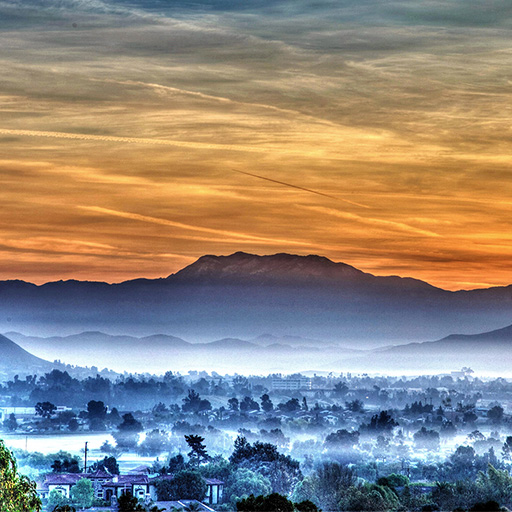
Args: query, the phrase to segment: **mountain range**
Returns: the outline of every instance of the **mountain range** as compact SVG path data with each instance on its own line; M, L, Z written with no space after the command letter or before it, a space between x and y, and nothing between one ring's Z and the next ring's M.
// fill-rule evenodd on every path
M231 373L239 372L250 373L293 371L303 369L305 361L309 361L321 368L335 359L355 357L364 351L324 344L320 347L308 346L307 341L299 338L288 338L293 344L284 344L283 339L270 335L261 336L253 340L246 340L235 338L225 338L206 343L191 343L176 337L162 334L142 337L111 335L96 331L61 337L43 337L26 336L16 332L7 332L6 336L28 351L46 360L59 360L73 365L107 367L119 371L160 373L167 370L176 371L201 370Z
M0 281L0 332L17 331L38 336L63 335L86 331L105 331L115 334L147 336L155 332L167 333L195 341L202 341L230 337L252 339L264 332L271 332L281 340L283 336L308 338L355 348L369 348L390 344L437 339L455 332L466 334L491 330L509 323L512 318L512 286L453 292L437 288L419 280L394 276L375 276L343 263L336 263L324 257L283 254L260 256L240 252L227 256L204 256L182 270L165 278L155 279L137 279L115 284L71 280L47 283L39 286L21 281Z
M28 367L47 371L51 364L26 352L28 351L46 359L58 358L67 363L91 366L108 367L118 371L163 373L168 370L186 372L190 370L215 371L219 373L243 373L260 374L290 372L302 372L307 370L343 372L401 374L448 373L467 365L479 373L489 374L510 375L509 361L512 350L512 325L501 329L474 335L451 335L436 341L389 346L370 350L354 350L326 344L320 347L301 345L305 340L292 338L297 345L267 342L284 340L268 334L251 340L227 338L207 343L191 343L176 337L165 335L156 335L140 338L132 336L114 336L99 332L85 332L71 336L42 338L27 336L13 332L0 337L0 350L3 356L0 362L0 370L19 368L23 371Z

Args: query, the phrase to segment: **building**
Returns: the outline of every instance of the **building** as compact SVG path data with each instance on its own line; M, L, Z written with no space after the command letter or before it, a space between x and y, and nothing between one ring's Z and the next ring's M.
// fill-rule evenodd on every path
M207 489L206 496L204 501L211 505L215 505L222 502L224 482L220 480L216 479L206 479Z
M272 389L275 390L289 391L298 390L310 390L312 387L312 379L304 377L297 378L291 377L289 378L276 378L272 379Z
M92 473L54 473L47 475L45 481L40 485L38 485L37 491L42 498L47 498L50 492L54 490L58 491L64 496L68 498L71 496L71 488L81 479L85 478L91 481L96 498L109 500L105 495L105 490L104 485L114 477L109 473L99 470Z
M139 499L157 501L156 482L161 479L173 479L172 475L158 476L150 478L147 473L116 475L112 475L104 471L97 471L92 473L55 473L47 475L45 481L37 485L37 492L43 498L48 498L50 491L57 491L67 498L71 497L71 489L81 479L85 478L91 481L96 498L111 502L113 498L117 499L124 494L129 494ZM204 501L207 505L215 505L222 502L224 482L217 479L205 479L207 487L206 495Z
M2 406L0 409L0 422L5 420L11 415L9 414L14 414L18 421L34 420L37 416L36 412L35 407L18 407ZM64 406L57 406L55 414L66 411L70 411L71 408Z

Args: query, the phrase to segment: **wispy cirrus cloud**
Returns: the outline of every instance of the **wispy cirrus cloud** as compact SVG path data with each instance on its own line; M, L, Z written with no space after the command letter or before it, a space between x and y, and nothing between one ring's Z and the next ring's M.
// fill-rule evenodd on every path
M0 2L0 35L2 78L0 85L0 199L2 207L0 239L18 244L0 255L0 277L74 276L109 276L115 259L118 278L133 277L133 261L137 262L137 275L164 275L205 252L233 252L240 247L255 252L317 252L373 271L410 274L454 287L461 283L506 283L507 253L512 185L510 181L510 45L511 7L508 1L459 0L323 1L313 3L302 0L193 2L86 0ZM86 204L118 212L137 212L144 220L73 207ZM76 251L66 257L54 251L60 241ZM147 219L171 220L188 228ZM154 259L144 253L151 246Z

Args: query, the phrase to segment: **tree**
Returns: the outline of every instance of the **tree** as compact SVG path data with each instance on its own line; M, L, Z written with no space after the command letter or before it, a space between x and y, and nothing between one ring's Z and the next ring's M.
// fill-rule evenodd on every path
M65 456L61 459L56 459L51 466L54 473L80 473L81 471L78 458L69 456Z
M191 450L188 454L191 462L196 464L198 467L202 462L206 462L210 458L206 450L206 446L203 444L204 438L198 435L190 434L192 435L184 435L185 439Z
M123 421L118 427L118 431L113 433L113 435L119 448L134 448L137 444L139 436L139 433L143 431L143 427L141 423L133 417L131 413L123 414Z
M344 382L340 381L341 382L337 382L334 386L333 394L337 397L341 397L345 396L348 392L349 391L349 387Z
M295 503L295 507L298 512L321 512L321 511L314 503L309 500L305 500L298 503Z
M348 410L355 413L362 412L364 412L364 405L362 401L360 400L352 400L354 401L349 401L345 402L345 405Z
M313 495L312 497L316 497L320 506L326 510L337 510L339 502L345 490L352 485L355 485L356 479L355 475L352 469L337 463L332 462L325 463L315 471L311 478L311 487Z
M507 461L512 461L512 436L508 436L505 441L502 448L502 458Z
M261 403L261 407L263 411L268 413L269 412L273 410L273 404L268 394L264 394L260 397Z
M363 425L361 426L362 430L372 431L389 432L395 427L399 424L396 422L388 411L381 411L380 413L373 416L372 417L369 424Z
M286 402L278 404L278 409L283 412L288 413L292 413L301 410L301 406L298 399L296 398L292 398Z
M145 512L145 508L140 504L136 498L129 494L122 494L118 500L118 512Z
M190 412L198 414L212 409L211 402L205 399L201 399L199 394L193 389L189 389L188 396L183 399L183 403L182 410L185 412Z
M177 455L170 458L169 458L167 471L169 472L167 473L173 474L182 470L186 469L186 464L183 455L179 454L177 454Z
M62 508L66 505L69 505L69 499L60 492L56 490L52 490L49 494L47 504L46 506L47 510L54 511L54 509L58 507Z
M501 406L497 405L488 410L487 416L491 422L495 425L500 424L503 418L504 412L504 410Z
M259 473L246 468L239 468L231 474L226 483L224 494L233 505L239 500L247 497L250 495L267 495L271 493L272 489L270 480Z
M48 401L44 401L46 402L38 402L35 406L36 414L46 419L50 419L52 415L56 412L57 408L55 405Z
M117 408L114 407L108 415L108 421L112 424L118 426L122 421L121 417L117 409Z
M249 396L245 396L243 400L241 401L239 405L240 411L244 412L255 411L259 411L260 407L258 403L250 397Z
M381 486L385 486L393 488L400 487L404 487L410 484L410 479L406 476L401 474L393 473L386 477L382 477L377 480L377 484Z
M109 457L105 456L103 460L95 462L89 470L94 471L100 470L105 471L113 475L119 475L119 466L115 457L111 456Z
M104 421L107 415L107 408L104 403L105 402L92 400L87 403L87 411L89 420L98 419Z
M17 429L18 425L16 418L14 413L11 413L7 419L3 421L3 426L6 430L10 431L14 431Z
M430 430L423 426L421 429L414 434L414 441L416 448L421 449L438 450L440 442L440 438L439 433L435 430Z
M330 448L339 449L351 449L358 444L360 435L357 431L350 432L345 429L341 429L328 435L325 440L325 445Z
M9 450L5 447L4 443L0 439L0 510L3 512L38 512L42 509L42 504L36 492L36 484L24 476L18 474L16 461Z
M512 501L512 476L506 471L497 469L489 463L486 473L480 472L477 478L477 485L480 492L479 498L486 501L495 501L501 503L510 504Z
M92 400L87 403L87 412L89 424L91 430L105 430L105 422L107 415L107 408L104 403L105 402Z
M229 409L232 411L239 411L239 402L237 398L235 397L232 398L228 400Z
M79 424L76 418L71 418L68 422L68 427L69 431L74 432L78 430Z
M256 497L252 495L247 498L241 500L236 504L238 512L295 512L295 508L292 502L285 497L277 493L274 493L267 496L263 496L261 495Z
M257 442L252 445L248 443L245 437L239 436L235 442L235 448L229 460L233 464L239 464L251 468L258 468L258 471L269 479L272 485L272 491L280 493L289 493L291 489L302 477L299 462L286 455L279 453L276 446L270 443Z
M382 512L395 510L399 508L399 500L396 494L391 488L368 483L358 487L353 486L347 489L340 502L340 506L341 510L358 512L367 511L371 512L378 511Z
M175 474L172 479L159 479L156 484L157 495L159 501L168 501L186 499L202 501L206 495L207 487L206 483L200 473L196 471L182 470Z
M71 489L71 496L73 501L78 507L82 509L91 507L94 497L94 492L92 482L85 478L81 478Z
M138 451L141 455L156 456L162 453L166 448L168 444L169 440L168 436L165 432L158 429L154 429L150 432L149 432L143 442L139 445Z

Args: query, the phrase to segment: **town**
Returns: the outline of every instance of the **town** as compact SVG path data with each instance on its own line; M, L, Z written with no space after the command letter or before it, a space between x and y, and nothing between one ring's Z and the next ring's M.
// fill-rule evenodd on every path
M307 511L320 510L444 510L472 506L510 506L512 502L512 382L501 378L480 378L468 367L445 375L398 377L345 373L250 376L195 372L184 375L170 372L160 376L128 374L106 377L74 377L66 371L54 370L43 375L16 376L0 386L1 437L15 456L20 472L37 482L37 492L47 512L67 506L82 510L142 511L213 510L217 511L254 510L270 506L268 500L284 500L290 510ZM52 451L52 445L64 448Z

